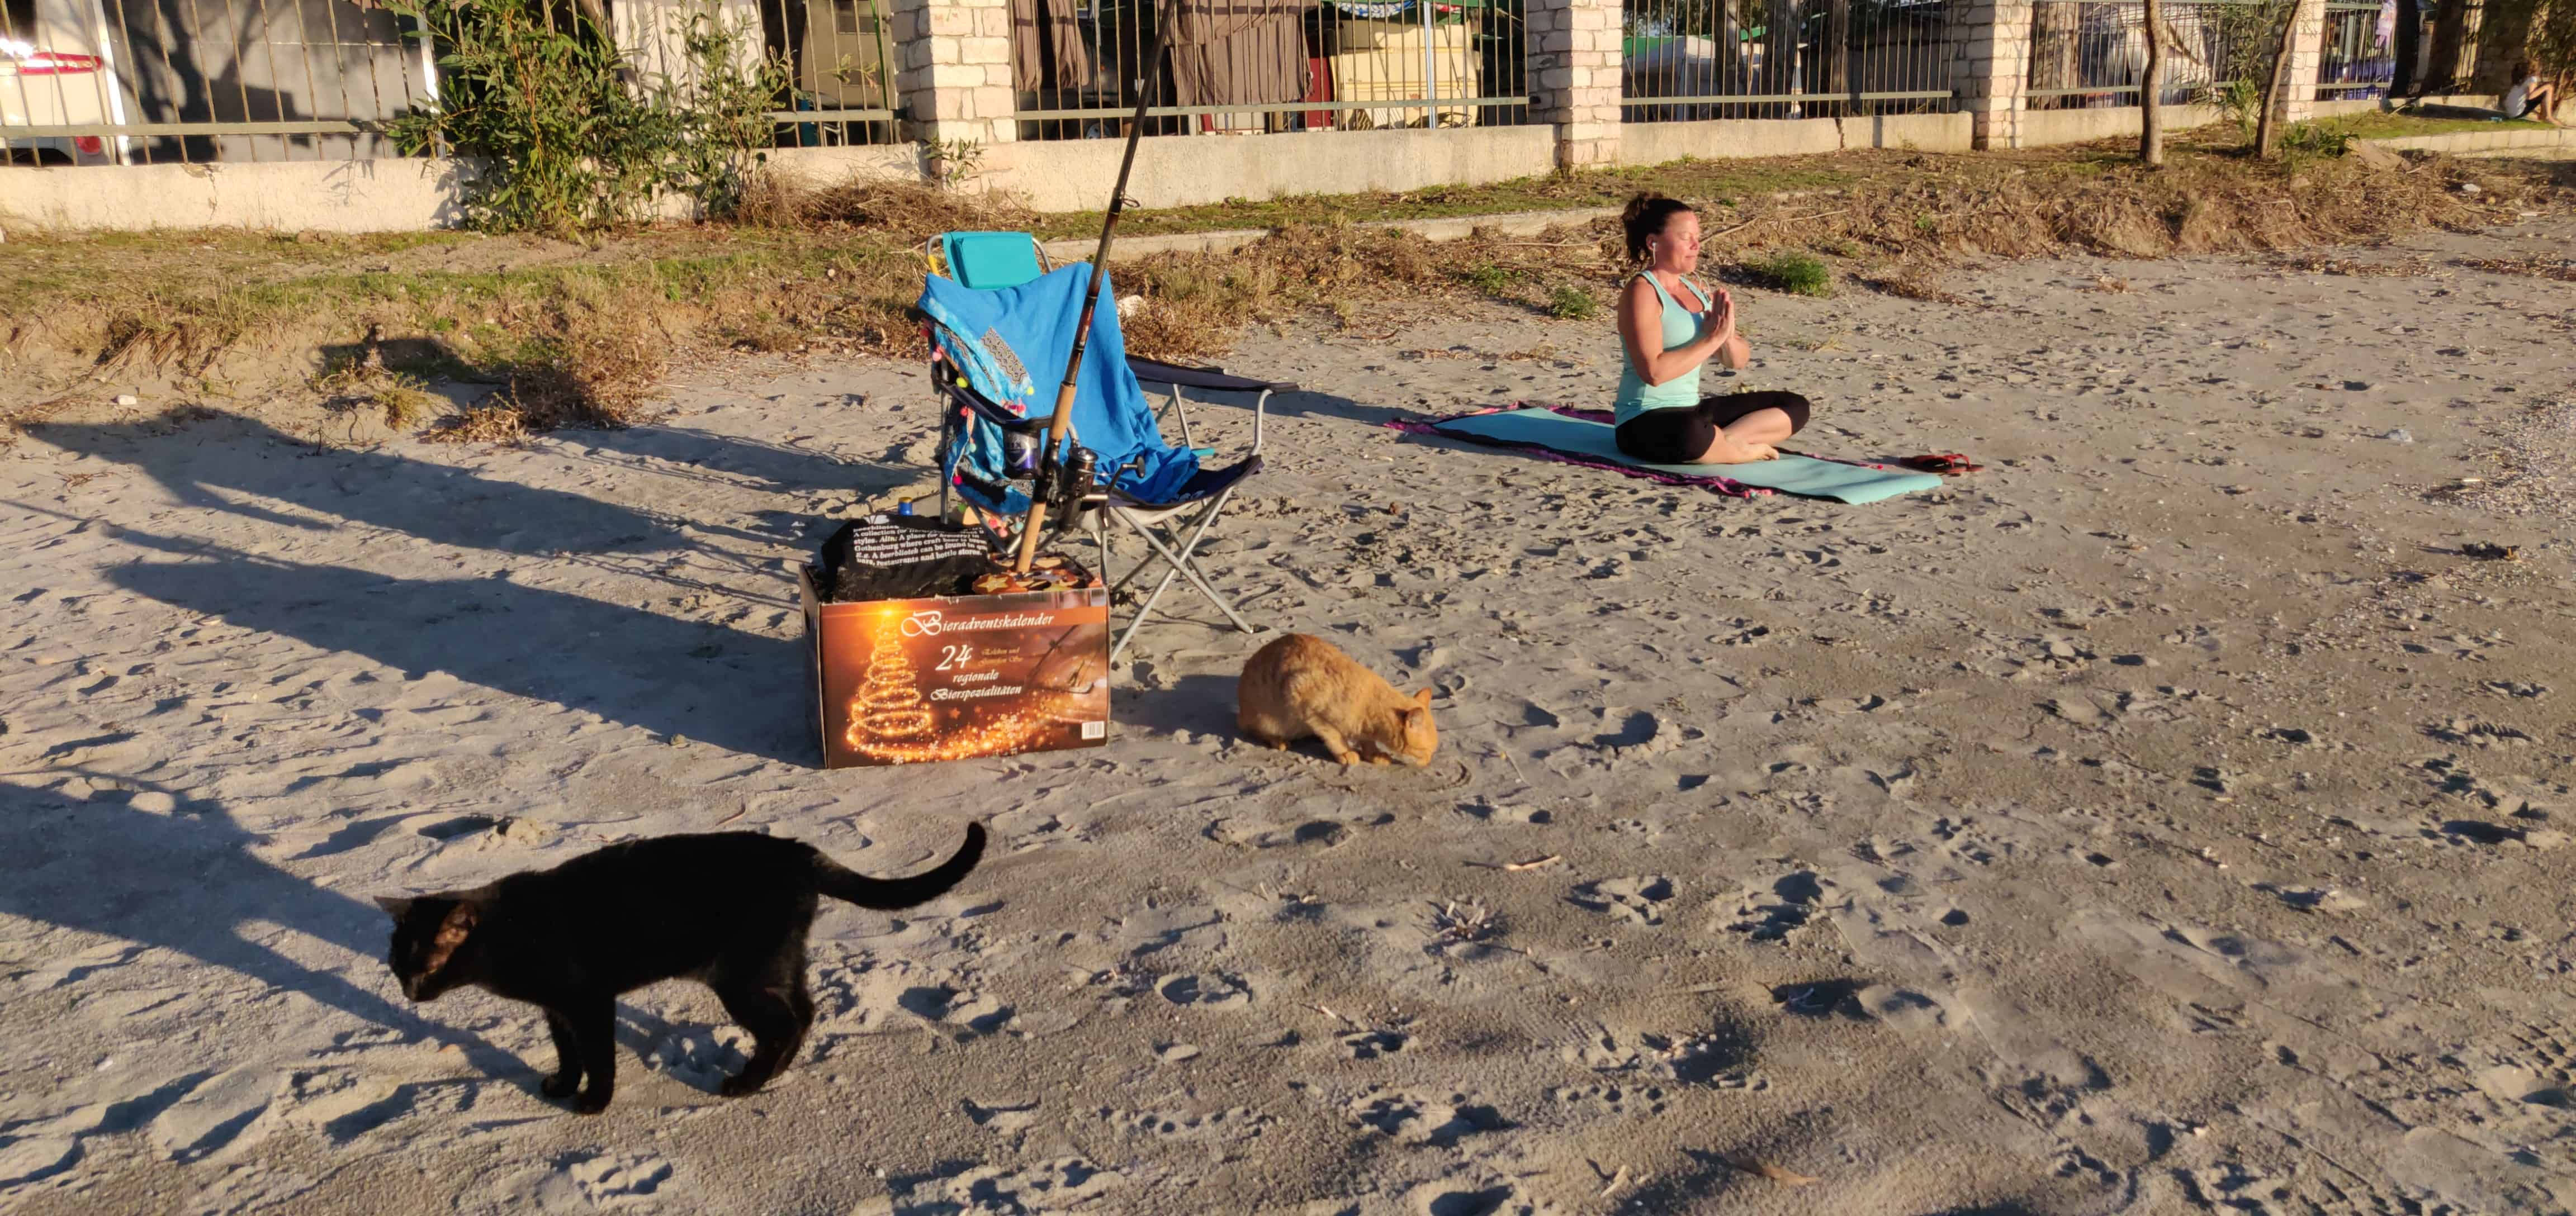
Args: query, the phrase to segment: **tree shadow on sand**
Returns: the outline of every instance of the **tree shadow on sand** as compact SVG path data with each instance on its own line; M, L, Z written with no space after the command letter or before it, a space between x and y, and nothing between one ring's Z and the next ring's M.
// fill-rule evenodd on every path
M104 572L110 583L189 612L212 616L243 629L297 639L320 650L358 654L417 679L434 671L518 697L591 710L604 719L765 758L802 762L813 760L803 644L799 639L767 637L498 579L412 580L341 567L307 564L125 531L119 539L188 559L126 564Z
M389 920L379 908L355 896L325 889L250 854L257 838L236 825L219 804L156 788L132 777L114 777L119 786L82 797L0 781L0 914L131 943L140 949L64 969L55 984L71 983L92 972L118 966L143 950L165 949L319 1003L354 1021L458 1047L480 1070L500 1076L526 1071L516 1058L471 1034L444 1026L342 976L300 963L270 943L298 934L366 959L382 960L389 940ZM166 813L132 806L137 793L168 793L176 808Z

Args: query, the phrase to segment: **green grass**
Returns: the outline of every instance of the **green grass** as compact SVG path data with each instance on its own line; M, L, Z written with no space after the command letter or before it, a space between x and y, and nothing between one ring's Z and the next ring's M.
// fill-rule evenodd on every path
M1548 307L1549 315L1566 320L1590 320L1599 314L1599 304L1590 294L1571 286L1559 286L1552 292Z
M2377 112L2326 118L2299 125L2361 139L2373 139L2510 130L2552 130L2547 124L2518 120L2482 120L2449 118L2425 118L2396 113Z
M1490 296L1502 296L1518 276L1516 272L1492 265L1487 264L1471 268L1462 275L1463 281L1480 292Z
M1815 297L1828 297L1833 294L1831 270L1819 259L1804 252L1784 251L1743 263L1744 270L1758 285L1777 291Z

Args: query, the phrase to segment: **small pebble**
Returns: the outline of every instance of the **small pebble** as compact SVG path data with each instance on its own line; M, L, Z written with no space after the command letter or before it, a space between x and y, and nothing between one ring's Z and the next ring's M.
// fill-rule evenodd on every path
M139 398L132 394L120 394L114 398L114 405L129 407L139 404Z
M2397 428L2384 433L2381 438L2393 442L2404 444L2410 444L2414 442L2414 438L2409 431L2404 428Z

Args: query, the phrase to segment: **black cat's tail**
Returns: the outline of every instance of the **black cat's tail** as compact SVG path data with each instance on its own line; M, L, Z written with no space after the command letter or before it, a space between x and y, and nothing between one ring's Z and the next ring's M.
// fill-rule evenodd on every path
M878 879L845 868L818 852L814 857L818 890L823 894L870 909L892 911L920 905L945 894L963 880L979 862L987 838L980 824L968 823L966 841L955 854L935 868L922 874L900 879Z

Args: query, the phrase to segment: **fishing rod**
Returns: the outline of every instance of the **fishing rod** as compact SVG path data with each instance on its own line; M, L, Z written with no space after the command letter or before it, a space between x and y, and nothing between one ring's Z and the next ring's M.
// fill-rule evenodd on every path
M1179 0L1167 0L1158 15L1151 51L1143 59L1135 85L1138 95L1119 172L1105 216L1068 361L1047 431L1047 439L1013 571L1026 574L1034 561L1049 501L1059 490L1062 469L1059 454L1065 438L1105 272L1107 259L1121 213L1129 202L1126 190L1152 97L1150 82L1160 75L1160 65L1179 9Z

